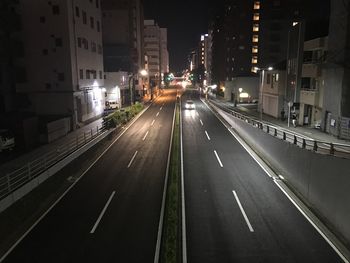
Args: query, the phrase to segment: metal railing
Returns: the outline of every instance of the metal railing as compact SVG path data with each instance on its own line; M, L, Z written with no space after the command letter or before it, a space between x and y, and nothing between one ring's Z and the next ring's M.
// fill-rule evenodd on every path
M330 155L339 157L348 158L350 159L350 145L329 142L317 140L312 139L293 132L277 126L266 123L251 117L235 111L231 110L212 100L209 102L215 105L215 106L237 118L238 118L255 127L260 129L270 135L280 139L298 146L303 149L311 150L317 153Z
M44 155L11 172L4 175L0 176L0 200L10 194L17 189L30 181L72 153L85 145L106 131L105 124L102 125L90 130L91 131L85 131L81 134L76 137L69 140L64 144L59 146L55 149L48 152Z

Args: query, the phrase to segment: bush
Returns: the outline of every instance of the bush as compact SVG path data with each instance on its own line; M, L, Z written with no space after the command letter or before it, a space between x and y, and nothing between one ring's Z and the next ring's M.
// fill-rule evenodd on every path
M117 110L104 118L104 124L107 129L114 128L118 126L119 125L124 124L126 123L136 115L143 110L144 107L143 104L137 102L137 103L129 107L127 107L123 109Z

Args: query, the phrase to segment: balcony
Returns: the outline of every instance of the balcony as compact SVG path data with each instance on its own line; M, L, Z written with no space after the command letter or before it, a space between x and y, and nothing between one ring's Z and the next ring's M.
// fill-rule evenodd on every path
M305 63L303 64L302 73L302 77L316 78L321 76L321 67L318 65L309 63Z
M306 104L314 106L318 106L318 97L319 93L318 90L312 90L302 89L300 93L300 103Z

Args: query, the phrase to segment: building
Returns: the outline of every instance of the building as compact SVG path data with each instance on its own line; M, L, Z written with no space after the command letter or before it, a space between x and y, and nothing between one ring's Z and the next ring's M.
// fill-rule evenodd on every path
M284 120L288 113L284 109L285 95L286 73L286 63L285 61L278 64L274 65L272 70L264 70L261 72L260 85L260 92L259 97L262 101L261 102L263 113L270 116Z
M251 77L256 78L259 50L260 7L260 1L249 0L247 1L237 1L231 0L226 2L223 8L214 16L210 32L210 39L208 34L211 44L210 65L211 82L216 84L220 87L218 93L224 95L224 89L231 86L227 81L233 81L238 77ZM258 93L258 84L255 88Z
M99 0L88 1L78 0L73 3L67 0L61 1L41 1L20 1L20 8L22 13L24 50L25 56L23 60L23 75L27 79L21 83L17 83L16 88L17 93L26 94L30 102L29 109L38 115L47 117L47 119L69 118L73 129L80 123L88 122L100 116L103 111L104 99L102 90L104 86L103 69L102 42L101 9Z
M160 28L160 44L161 46L160 51L161 55L160 56L161 64L161 68L160 70L163 77L164 75L164 74L169 72L169 57L167 41L167 29L165 28Z
M145 54L148 58L148 71L150 87L152 89L151 94L153 97L153 93L159 91L158 88L160 88L162 84L164 73L169 72L169 55L167 47L167 29L159 27L157 23L153 20L144 20L144 30Z
M307 41L304 42L304 50L302 70L301 87L300 94L299 125L310 125L313 127L318 126L321 124L324 95L324 76L322 73L322 68L324 65L327 53L328 45L328 37L323 37Z
M349 45L350 33L348 29L350 26L350 14L349 10L350 2L349 0L331 0L331 15L329 28L328 47L328 53L323 73L325 84L321 126L324 131L344 139L350 139L350 72L349 68L350 62L350 54Z
M130 78L130 89L122 90L122 95L124 103L130 103L131 100L140 99L143 95L143 86L142 77L139 73L143 69L145 64L144 58L143 15L143 0L102 0L102 16L103 36L104 58L104 68L106 72L113 73L121 71L124 72L129 72ZM111 80L107 82L113 86L106 86L107 90L114 89L118 82L117 78L114 84ZM116 75L114 74L109 74L109 77Z

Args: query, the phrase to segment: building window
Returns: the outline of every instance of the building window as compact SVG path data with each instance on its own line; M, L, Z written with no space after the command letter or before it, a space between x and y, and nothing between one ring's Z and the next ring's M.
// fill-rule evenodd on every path
M55 42L56 47L62 47L63 45L62 38L57 38L56 37Z
M258 35L253 35L252 42L254 43L258 43Z
M87 24L87 15L85 11L82 11L83 23L83 24Z
M97 31L100 32L100 22L98 21L96 22L97 26Z
M90 79L90 70L86 70L86 79Z
M97 74L96 70L93 70L92 73L93 75L93 79L97 79Z
M58 15L60 12L59 6L57 5L53 5L52 7L52 11L54 15Z
M75 9L76 17L80 17L80 11L78 6L76 6Z
M252 49L252 53L258 53L258 46L253 46Z
M254 21L259 21L260 20L260 16L259 13L254 13L253 18Z
M96 53L97 49L96 47L96 43L92 41L91 40L91 44L92 52Z
M102 45L98 45L98 54L102 54Z
M40 19L40 23L45 23L46 22L46 18L43 16L41 16Z
M252 64L257 64L258 62L258 57L257 56L253 56L252 59Z
M257 73L258 69L258 68L254 66L254 67L251 68L251 72L253 73Z
M271 82L271 75L272 74L268 73L266 75L266 84L270 84Z
M64 81L64 73L58 73L58 81Z
M80 79L84 79L84 73L83 69L80 69L79 72Z
M94 18L92 17L90 17L90 25L93 30L94 27Z
M101 70L99 72L99 78L102 79L103 79L103 74Z
M253 32L259 32L259 24L254 24L253 27Z
M259 1L255 1L254 4L254 10L259 10L260 8L260 2Z

